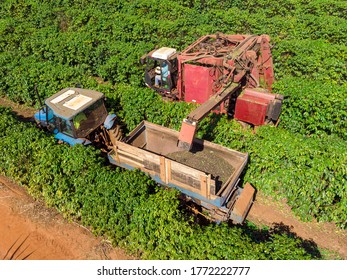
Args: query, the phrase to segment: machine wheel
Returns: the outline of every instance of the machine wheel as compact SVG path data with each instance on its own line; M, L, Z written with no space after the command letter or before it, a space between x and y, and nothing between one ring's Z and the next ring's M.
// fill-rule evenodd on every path
M123 137L123 133L120 125L115 123L112 128L108 130L109 137L112 144L113 145L117 144L116 143L116 141L120 141Z

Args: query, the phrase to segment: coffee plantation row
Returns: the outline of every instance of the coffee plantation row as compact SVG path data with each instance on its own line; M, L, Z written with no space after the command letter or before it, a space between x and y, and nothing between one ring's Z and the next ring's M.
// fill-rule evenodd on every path
M347 2L335 0L225 1L218 0L165 1L140 0L130 3L115 0L71 1L4 0L0 8L0 94L17 102L39 106L33 89L37 82L41 97L48 97L62 88L81 84L86 88L95 89L106 93L108 108L116 113L126 126L124 131L130 131L143 119L178 130L183 118L193 109L194 105L164 102L143 84L143 69L139 62L141 55L157 46L169 46L181 50L202 35L218 32L231 33L269 34L272 38L276 80L273 91L284 95L285 99L279 128L261 127L255 134L223 116L211 115L200 124L199 136L219 144L249 153L250 161L243 178L265 193L278 198L285 198L295 213L303 220L331 221L342 228L347 229L347 62ZM254 242L254 234L239 228L229 228L225 225L202 227L189 231L188 224L177 209L178 203L175 192L156 190L153 182L143 175L117 169L111 172L100 164L101 159L93 149L71 148L54 144L53 140L29 127L26 141L20 141L10 149L1 169L6 175L21 181L36 197L43 196L49 205L56 207L66 215L80 219L87 225L92 225L97 233L106 234L116 243L126 244L131 249L139 248L145 258L179 258L181 249L183 258L219 258L222 250L213 251L213 241L227 251L225 258L274 258L275 249L242 256L244 243L236 240L245 234ZM277 258L300 258L306 255L291 249L296 240L271 235L270 245L260 241L256 246L274 246L282 242L289 242L287 255L281 251ZM9 147L22 137L22 123L12 126L10 139L3 133ZM217 235L231 235L236 239L221 245ZM162 234L159 230L161 223L171 225ZM90 166L97 166L101 171L96 174ZM198 244L202 249L205 255L199 255ZM194 249L187 251L188 242ZM199 243L194 235L201 236ZM5 119L12 120L7 113ZM124 189L131 193L120 193ZM85 178L78 176L81 171ZM64 168L62 162L69 163ZM5 133L10 134L8 126ZM171 248L170 254L165 248ZM164 203L157 196L162 196Z

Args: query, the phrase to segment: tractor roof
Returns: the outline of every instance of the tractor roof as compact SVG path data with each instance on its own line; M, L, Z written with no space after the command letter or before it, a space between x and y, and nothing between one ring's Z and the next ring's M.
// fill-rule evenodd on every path
M176 53L176 49L165 47L163 47L159 49L154 51L151 56L154 58L156 58L166 60L171 56L175 54Z
M103 93L96 91L87 89L75 88L65 88L45 100L45 104L53 110L54 114L64 119L70 119L96 102L104 97Z

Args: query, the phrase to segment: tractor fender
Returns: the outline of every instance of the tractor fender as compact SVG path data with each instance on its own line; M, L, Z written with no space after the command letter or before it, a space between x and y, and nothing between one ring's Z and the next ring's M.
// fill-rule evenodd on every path
M241 190L241 192L236 202L230 215L230 219L235 223L239 224L243 223L243 222L247 215L254 201L255 193L255 188L249 183L247 181L243 189L239 189Z
M55 134L54 138L58 140L66 143L70 145L70 146L74 146L77 144L81 144L85 146L91 144L91 141L85 138L74 138L63 133L59 132L56 134Z
M47 116L46 111L48 110L47 107L44 107L42 108L34 114L34 120L36 123L37 124L42 127L48 128L49 131L51 127L53 130L54 128L53 117L53 111L51 110L48 111L48 116ZM50 121L49 120L47 124L47 117Z
M111 129L113 125L116 120L117 117L116 114L109 114L106 118L104 122L104 126L107 130Z
M43 127L47 127L48 123L47 125L46 116L46 109L42 108L34 114L34 118L35 122Z

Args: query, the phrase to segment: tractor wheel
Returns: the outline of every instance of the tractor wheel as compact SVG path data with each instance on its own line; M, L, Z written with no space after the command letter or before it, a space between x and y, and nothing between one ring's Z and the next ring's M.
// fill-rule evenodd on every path
M109 137L112 144L113 145L117 144L116 143L116 141L120 141L123 137L123 133L120 125L118 124L114 124L112 128L108 130Z

